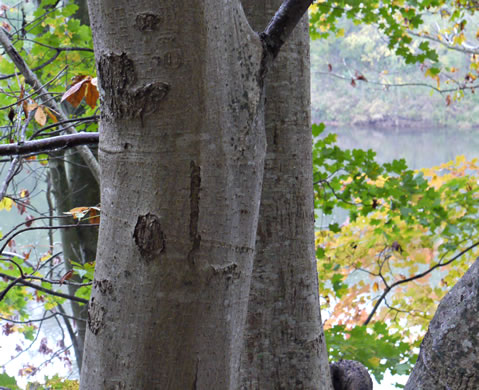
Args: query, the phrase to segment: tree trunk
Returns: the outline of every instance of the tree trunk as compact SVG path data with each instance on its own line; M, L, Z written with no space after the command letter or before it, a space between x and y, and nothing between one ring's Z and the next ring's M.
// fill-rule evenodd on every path
M418 360L406 385L405 390L475 390L479 388L479 330L479 260L476 260L468 271L441 301L434 317L429 326L428 331L422 342Z
M51 156L49 164L57 215L61 215L75 207L84 206L95 206L99 201L98 186L88 167L84 166L83 159L74 151L68 151L67 158L63 152L55 156ZM88 261L95 261L95 256L98 232L98 228L90 228L60 229L62 248L66 271L72 269L71 261L83 264ZM87 307L71 301L72 310L74 317L85 320L76 322L77 334L71 336L78 368L81 369L87 317ZM77 287L68 284L69 295L75 295ZM62 219L59 224L71 224L71 220ZM73 281L78 281L74 276Z
M251 30L237 1L162 1L90 0L89 5L102 100L100 143L102 215L95 278L93 286L81 379L81 389L236 389L258 217L265 148L261 78L263 49L259 37Z
M241 389L331 389L330 373L319 308L317 273L314 248L314 215L312 178L310 104L310 74L308 20L306 15L297 27L280 53L266 78L265 124L267 137L267 151L256 247L245 337L245 349L242 356ZM254 29L260 31L264 29L276 10L281 4L281 0L243 0L245 11Z

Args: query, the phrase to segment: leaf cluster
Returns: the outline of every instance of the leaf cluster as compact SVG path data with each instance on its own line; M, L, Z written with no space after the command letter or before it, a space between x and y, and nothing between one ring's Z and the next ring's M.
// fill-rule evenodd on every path
M313 154L316 201L316 209L327 215L339 208L349 211L349 219L341 226L336 223L317 232L316 238L320 291L325 300L323 308L330 315L325 324L326 332L340 333L336 337L348 337L347 342L360 356L362 349L354 346L357 326L382 323L411 348L421 339L440 300L465 272L478 255L479 237L477 222L479 208L478 161L467 161L463 156L434 168L415 171L408 169L404 161L400 160L380 165L376 162L372 151L344 150L335 145L335 134L321 137L324 126L313 126L315 141ZM402 358L374 368L381 371L406 362ZM368 365L368 359L353 357ZM378 348L376 344L371 343L371 349Z

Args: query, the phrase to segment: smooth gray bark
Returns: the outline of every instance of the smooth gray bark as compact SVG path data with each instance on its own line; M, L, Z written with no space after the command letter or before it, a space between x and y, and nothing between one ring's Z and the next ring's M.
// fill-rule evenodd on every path
M236 389L257 224L265 149L261 79L263 49L259 37L249 27L238 1L162 1L90 0L89 4L102 101L100 144L102 214L95 278L89 309L89 321L81 379L81 389Z
M479 388L479 263L477 259L466 273L445 297L441 301L434 317L422 342L418 360L406 385L405 390L475 390Z
M310 103L310 74L308 20L305 16L282 49L265 80L265 123L267 138L267 151L258 230L243 355L241 365L241 389L331 389L330 373L320 314L316 265L314 249L314 215L312 179ZM246 14L254 29L260 31L264 28L281 4L280 0L243 0Z

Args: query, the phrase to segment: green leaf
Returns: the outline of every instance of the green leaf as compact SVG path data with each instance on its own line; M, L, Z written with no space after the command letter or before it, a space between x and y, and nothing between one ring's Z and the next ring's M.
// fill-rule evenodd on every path
M332 223L331 225L330 223L328 229L335 233L337 233L341 231L341 230L340 226L336 223Z
M317 137L324 131L325 127L324 123L319 123L321 124L313 124L312 127L312 131L313 137Z
M13 377L11 377L5 373L1 374L0 375L0 386L13 390L20 390L20 388L17 383L15 378Z

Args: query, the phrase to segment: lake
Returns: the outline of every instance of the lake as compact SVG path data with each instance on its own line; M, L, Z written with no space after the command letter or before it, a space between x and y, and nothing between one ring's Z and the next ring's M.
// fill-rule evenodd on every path
M338 137L338 145L343 148L354 149L372 149L376 152L378 161L382 163L402 158L406 160L410 168L416 169L433 167L454 159L459 155L465 155L466 159L479 158L479 130L475 129L467 130L462 129L458 130L450 128L398 129L391 128L385 129L369 129L349 127L326 127L326 133L336 133Z

